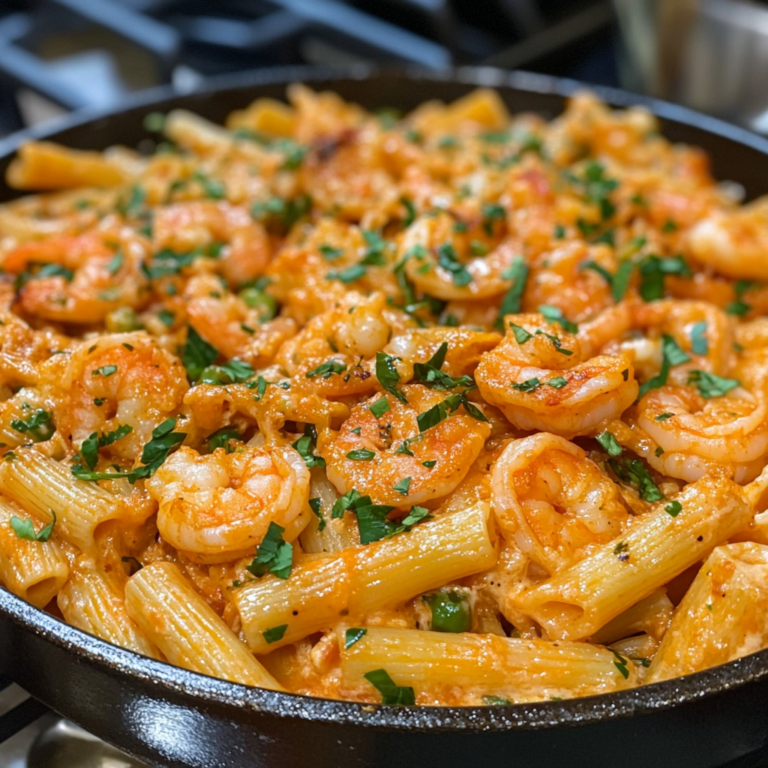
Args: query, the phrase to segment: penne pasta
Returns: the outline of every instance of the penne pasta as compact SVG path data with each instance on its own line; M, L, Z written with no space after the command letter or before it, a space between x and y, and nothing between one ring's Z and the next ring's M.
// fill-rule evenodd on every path
M183 576L176 566L170 563L156 562L143 568L130 578L126 587L126 605L129 615L158 647L172 664L207 675L244 684L277 690L282 688L255 658Z
M8 590L39 608L45 607L60 591L67 580L69 572L69 563L54 540L36 541L20 538L11 526L11 518L26 519L26 514L4 499L0 499L0 581Z
M69 467L45 456L33 448L19 448L7 454L0 463L0 490L23 508L48 523L52 522L51 510L56 514L58 535L84 552L92 552L95 546L94 537L98 526L105 521L127 515L120 497L115 496L97 485L76 479L72 474Z
M362 676L374 670L384 669L398 686L412 686L416 692L433 690L439 686L459 686L486 694L505 695L513 699L517 698L581 695L621 689L634 684L634 665L623 663L608 649L590 644L504 638L493 635L453 634L415 630L368 627L362 637L348 645L346 629L339 629L337 637L341 650L341 676L343 689L372 689Z
M488 526L489 509L487 503L479 503L459 513L444 515L415 527L412 531L365 546L344 550L334 556L311 556L297 563L287 581L269 576L250 582L235 591L232 600L238 612L243 633L252 651L265 653L332 625L345 616L357 616L400 603L442 585L491 567L496 562L496 553ZM263 634L272 628L284 625L286 629L280 638L269 642Z
M69 580L58 596L58 606L68 623L113 644L153 658L160 658L159 651L128 615L124 598L110 581L95 561L86 557L79 557L72 569Z
M100 153L70 149L51 142L27 142L20 147L18 155L9 166L7 174L8 183L19 189L39 189L50 190L80 187L113 187L125 182L130 178L118 163L112 162Z
M574 95L559 118L509 113L505 96L489 88L461 91L453 103L431 100L402 115L390 107L374 111L298 83L286 88L286 103L261 97L217 123L181 108L145 114L146 141L84 153L46 142L28 142L9 166L8 179L20 189L49 189L0 206L0 583L39 608L57 608L70 624L125 648L213 677L305 695L398 705L425 705L498 704L596 694L690 673L768 646L768 322L768 198L742 206L712 178L702 151L665 141L653 116L643 109L613 110L588 92Z
M617 616L600 629L589 639L593 642L606 645L639 632L646 632L659 640L666 631L672 618L674 606L667 596L666 589L661 588L656 590L648 596Z
M668 631L648 671L647 682L656 682L727 662L768 646L768 546L754 543L736 543L715 548L704 564L676 611Z
M685 488L678 499L681 509L673 515L666 510L668 502L660 501L654 511L641 518L622 538L623 546L619 549L616 541L604 545L593 554L538 586L521 590L509 596L510 604L539 622L552 638L575 640L590 636L620 614L699 560L715 547L746 525L754 512L742 489L720 472L713 472Z

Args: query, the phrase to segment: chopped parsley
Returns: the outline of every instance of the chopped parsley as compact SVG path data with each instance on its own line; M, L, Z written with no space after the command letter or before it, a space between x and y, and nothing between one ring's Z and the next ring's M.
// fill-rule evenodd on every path
M210 453L219 448L223 448L227 454L232 453L233 449L230 443L234 441L240 442L241 438L241 433L234 427L223 427L208 437L208 446Z
M108 365L92 370L91 375L93 377L100 377L98 376L108 377L114 374L118 370L118 366L114 365Z
M596 437L596 439L600 445L604 448L609 455L615 457L621 455L623 451L623 449L616 439L616 437L611 432L606 431Z
M694 370L689 372L688 381L689 385L695 383L701 396L707 399L723 396L733 389L740 386L741 382L735 379L724 378L705 371Z
M332 270L325 275L328 280L338 280L346 284L351 283L366 275L367 270L365 265L361 264L356 264L340 271Z
M417 416L417 422L421 433L437 425L446 419L451 414L455 412L463 405L466 411L474 418L481 421L487 421L487 419L479 408L467 400L466 393L456 393L449 396L444 400Z
M187 433L173 431L176 425L176 418L172 417L165 420L153 430L151 440L144 446L141 457L142 465L128 472L117 471L113 473L101 472L96 472L86 469L80 462L72 466L72 474L79 479L89 481L128 479L130 483L134 483L137 479L151 477L163 463L173 449L179 446L186 439ZM125 428L120 426L112 435ZM88 439L94 438L92 434Z
M284 624L265 630L262 634L265 641L269 644L271 644L282 640L289 625Z
M640 460L636 459L622 459L624 460L609 459L608 464L613 470L619 479L625 482L630 482L637 486L640 495L643 500L650 502L655 502L660 501L665 498L654 482L649 472Z
M397 482L393 485L393 489L399 493L405 495L409 493L412 477L405 477Z
M191 382L195 382L199 381L205 369L215 361L219 356L219 351L201 337L192 325L189 325L187 338L182 355L182 361Z
M271 521L269 527L258 549L255 557L246 569L256 577L260 577L270 572L277 577L284 580L288 579L291 572L293 560L293 548L291 544L283 540L282 535L286 529Z
M516 255L510 266L502 272L501 277L513 281L502 300L496 325L499 330L503 329L503 320L506 315L519 313L521 308L521 302L525 290L529 272L529 266L526 264L521 255Z
M314 433L310 431L295 441L292 446L301 456L308 468L316 467L326 467L325 461L322 457L314 455L315 443L316 441Z
M321 364L314 369L305 374L306 378L322 377L324 379L329 379L332 375L344 373L347 367L345 363L331 359Z
M95 469L98 462L98 455L99 448L108 446L119 440L132 432L133 428L127 425L120 425L116 430L99 435L97 432L93 432L89 437L84 440L81 446L80 455L82 459L91 470Z
M22 539L44 543L50 539L56 522L56 515L54 511L50 510L53 518L51 523L47 525L38 532L35 532L33 521L30 519L23 520L12 514L9 522L18 539Z
M458 255L453 247L450 243L444 243L437 248L439 266L451 274L454 284L459 287L463 287L472 282L472 276L467 269L459 260Z
M705 334L707 330L707 325L706 321L701 321L694 324L691 329L690 335L692 352L697 355L707 355L709 351L709 347L708 340Z
M309 499L308 503L311 509L318 519L318 524L317 531L321 532L326 528L327 522L325 519L322 509L322 500L318 497Z
M388 401L385 396L381 398L368 407L369 409L376 419L380 419L382 415L390 410L390 406Z
M344 650L348 649L364 637L367 633L367 629L363 628L348 628L345 632Z
M318 247L321 254L326 260L331 261L335 260L341 257L344 253L343 249L339 248L335 248L328 244L322 244Z
M375 452L367 449L357 449L349 452L346 455L347 458L354 461L370 461L375 458L376 455Z
M606 281L611 288L612 296L615 302L620 302L624 297L628 288L634 267L634 265L631 261L627 260L620 264L615 274L612 274L606 269L594 261L588 261L581 266L582 269L589 269L601 275Z
M469 376L463 376L456 378L451 377L441 371L448 349L448 342L443 342L431 358L425 363L414 363L414 378L423 383L432 385L434 389L445 390L461 387L470 387L474 385L474 380Z
M541 386L541 382L538 378L534 377L519 383L513 383L510 385L512 389L522 392L529 392L534 391Z
M526 330L520 326L510 322L509 327L512 331L518 344L524 344L534 336Z
M538 306L538 312L550 323L558 323L566 331L572 333L578 333L578 325L566 319L563 315L562 310L556 307L547 305Z
M615 650L611 649L615 657L614 664L624 678L625 679L629 679L629 671L627 666L628 662L627 659L622 656Z
M403 403L407 403L406 396L396 387L400 380L400 375L395 365L395 358L380 351L376 355L376 360L375 371L377 379L386 392L391 394Z
M664 280L667 275L676 275L680 277L690 278L693 274L689 266L682 255L678 255L671 257L661 257L652 254L645 257L640 263L640 274L641 278L640 293L643 299L648 302L663 298L664 292Z
M642 397L649 391L666 385L669 373L672 367L683 364L690 361L690 357L682 350L672 336L665 334L662 337L662 365L659 373L640 386L638 397Z
M29 435L36 442L47 440L52 436L55 430L51 413L42 409L36 409L31 415L25 419L15 419L11 421L11 427L18 432Z
M387 672L383 669L378 669L364 674L364 676L379 692L382 696L382 703L386 705L405 706L410 706L415 705L415 695L412 687L403 687L397 686Z

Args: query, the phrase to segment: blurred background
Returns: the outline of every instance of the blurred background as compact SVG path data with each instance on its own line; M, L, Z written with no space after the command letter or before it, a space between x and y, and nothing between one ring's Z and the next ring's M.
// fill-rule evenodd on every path
M436 69L455 64L485 64L565 76L599 84L620 86L685 104L768 133L768 88L763 65L768 56L768 6L745 0L347 0L49 0L0 0L0 135L77 108L118 106L128 91L171 83L180 91L195 89L209 76L288 64L346 64L359 61L415 64Z
M292 64L339 65L361 62L412 64L434 69L469 64L528 70L625 88L691 106L768 135L768 4L741 0L25 0L23 0L0 0L0 136L73 110L118 108L129 92L168 83L181 92L200 88L210 76ZM67 723L8 681L0 680L0 768L136 768L140 765ZM757 763L740 763L738 768L753 768Z

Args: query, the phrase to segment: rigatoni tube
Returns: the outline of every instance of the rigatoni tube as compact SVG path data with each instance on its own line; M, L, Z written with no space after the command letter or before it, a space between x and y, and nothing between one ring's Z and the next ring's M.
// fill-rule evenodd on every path
M677 609L670 626L648 672L647 682L655 682L687 674L730 661L768 646L768 546L755 543L737 543L716 548L706 561Z
M744 527L752 516L753 509L742 488L731 481L724 472L716 470L685 488L675 504L661 500L653 511L639 519L620 540L605 544L589 556L536 587L511 593L507 598L513 608L533 618L543 626L551 638L575 640L590 636L614 618L699 561L716 546Z
M80 480L72 475L70 467L47 457L33 448L19 448L8 454L0 462L0 490L26 510L47 522L52 522L51 509L56 515L56 534L85 552L92 552L94 548L94 534L100 523L126 514L122 500L94 483Z
M364 546L351 548L330 556L309 556L297 562L288 580L282 580L270 575L248 583L234 592L233 601L241 620L242 630L250 648L256 653L264 653L333 625L346 616L357 616L400 603L447 583L490 568L495 564L497 556L488 528L489 507L482 502L456 513L443 515L434 520L416 526L412 531ZM269 629L283 626L287 627L281 637L270 642L264 635Z
M156 648L128 615L124 598L92 559L81 556L74 565L69 580L58 596L58 605L67 623L113 644L153 658L160 658Z
M608 649L590 644L507 638L494 635L454 634L418 630L369 627L361 638L347 647L345 630L339 629L339 645L341 649L341 682L344 689L359 689L368 685L363 677L366 673L383 668L398 686L412 686L417 693L438 686L453 686L477 690L479 694L505 694L513 699L518 693L527 698L547 698L553 695L582 695L612 691L636 684L633 664L618 657Z
M4 499L0 499L0 582L11 592L37 607L42 608L57 595L67 580L69 569L67 560L55 542L51 540L44 542L19 538L11 525L11 518L15 516L25 519L26 515L19 509L13 506Z
M172 664L206 675L248 685L277 690L282 688L199 594L194 589L174 564L166 562L156 562L144 567L130 578L126 587L126 605L129 615L158 647Z

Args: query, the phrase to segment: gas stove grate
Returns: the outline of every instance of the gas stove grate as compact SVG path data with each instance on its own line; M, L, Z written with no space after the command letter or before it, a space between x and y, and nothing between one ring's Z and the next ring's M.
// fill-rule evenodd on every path
M493 64L506 67L519 67L616 84L610 29L614 19L610 0L486 0L481 4L466 0L216 0L98 0L8 0L0 5L0 133L21 128L26 121L17 99L20 90L30 91L65 110L116 106L131 89L170 83L183 90L196 86L207 76L270 66L293 64L346 64L356 62L404 63L438 70L452 64ZM589 63L596 56L603 61L603 76L594 77Z

